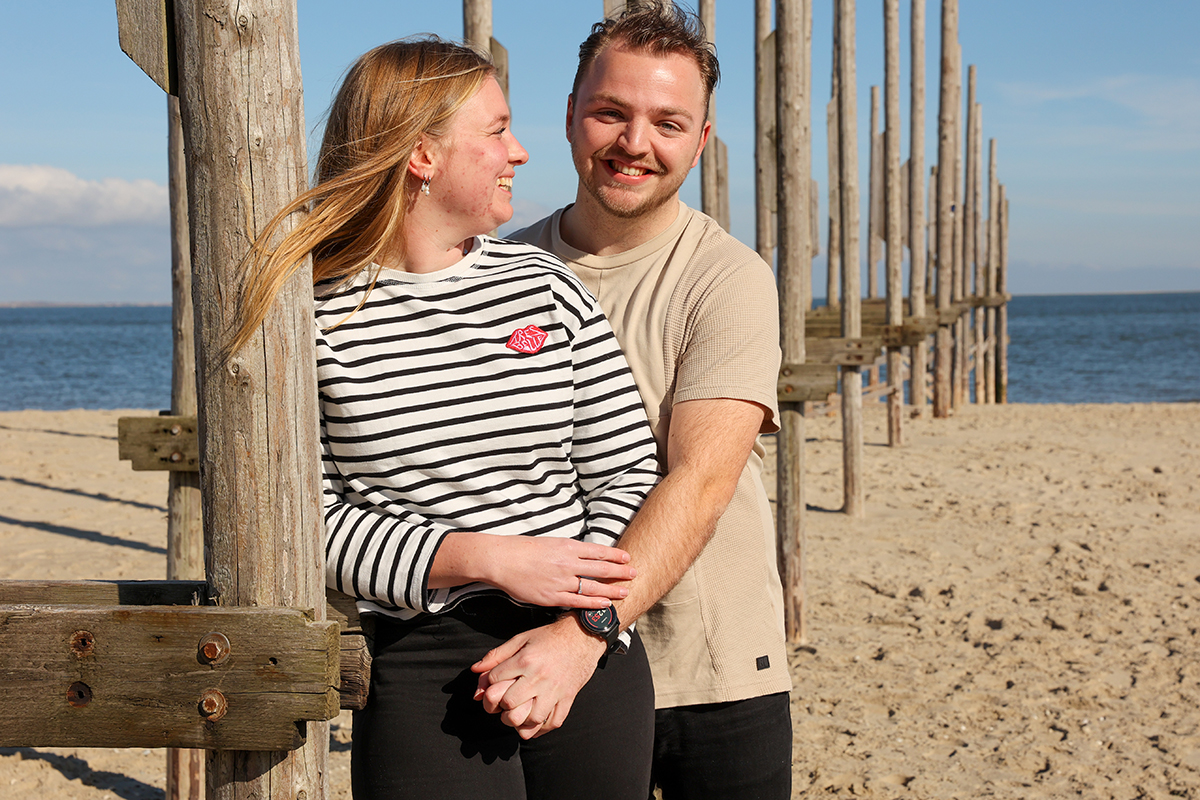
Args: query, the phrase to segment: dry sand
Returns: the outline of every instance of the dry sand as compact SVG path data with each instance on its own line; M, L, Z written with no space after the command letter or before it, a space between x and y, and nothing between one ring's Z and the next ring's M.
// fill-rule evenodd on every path
M881 408L867 409L867 519L851 520L836 511L841 503L840 419L819 416L808 423L808 643L793 647L796 797L954 798L1200 798L1200 404L969 407L950 420L909 420L905 448L887 449ZM159 578L164 574L165 474L132 472L116 456L116 412L27 412L0 413L0 578ZM0 748L0 798L161 798L164 780L162 751L95 749ZM348 720L335 721L331 774L335 798L348 797Z

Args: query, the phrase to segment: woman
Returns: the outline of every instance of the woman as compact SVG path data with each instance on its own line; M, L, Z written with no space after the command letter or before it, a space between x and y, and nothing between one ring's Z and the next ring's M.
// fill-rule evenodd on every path
M653 695L645 655L635 634L625 640L629 653L604 658L558 730L516 732L482 710L470 665L514 634L555 620L565 609L602 609L628 592L614 583L635 577L626 553L612 547L658 478L653 441L625 361L596 302L563 264L539 249L483 235L511 218L512 171L528 157L508 128L509 112L489 62L470 49L430 38L386 44L364 55L349 72L329 113L315 187L295 200L269 225L252 250L242 323L231 350L243 345L298 262L311 252L314 266L328 585L359 598L360 611L378 615L369 707L355 716L352 767L355 797L646 798L653 727ZM536 697L525 710L535 725L567 712L539 707ZM294 229L280 236L287 215L311 208Z

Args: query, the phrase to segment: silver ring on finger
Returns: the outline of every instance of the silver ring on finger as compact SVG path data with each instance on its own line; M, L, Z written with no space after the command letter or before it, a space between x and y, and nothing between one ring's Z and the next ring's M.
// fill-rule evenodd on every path
M579 577L579 581L576 593L581 595L583 594L582 590L583 586L583 577Z

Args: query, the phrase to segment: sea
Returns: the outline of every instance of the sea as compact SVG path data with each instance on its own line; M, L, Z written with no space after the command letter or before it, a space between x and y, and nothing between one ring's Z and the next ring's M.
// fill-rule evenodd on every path
M1009 402L1061 403L1200 402L1200 293L1155 294L1016 296L1009 305ZM164 306L119 306L73 307L40 306L34 307L0 307L0 411L28 409L166 409L170 407L171 309Z

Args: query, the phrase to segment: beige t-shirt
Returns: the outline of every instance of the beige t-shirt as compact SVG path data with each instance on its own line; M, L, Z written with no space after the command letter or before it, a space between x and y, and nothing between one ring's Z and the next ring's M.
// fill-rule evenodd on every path
M665 471L667 438L673 404L689 400L727 398L751 401L768 409L760 433L778 431L776 385L780 361L777 294L773 274L758 255L729 235L712 219L680 203L679 215L667 230L644 245L614 256L595 256L572 248L560 239L560 211L513 236L548 250L565 261L598 298L626 354L658 446L661 465ZM637 626L649 655L659 708L745 699L792 689L785 649L782 590L776 564L776 546L773 519L761 477L763 449L757 441L730 502L706 548L676 586L639 620Z

